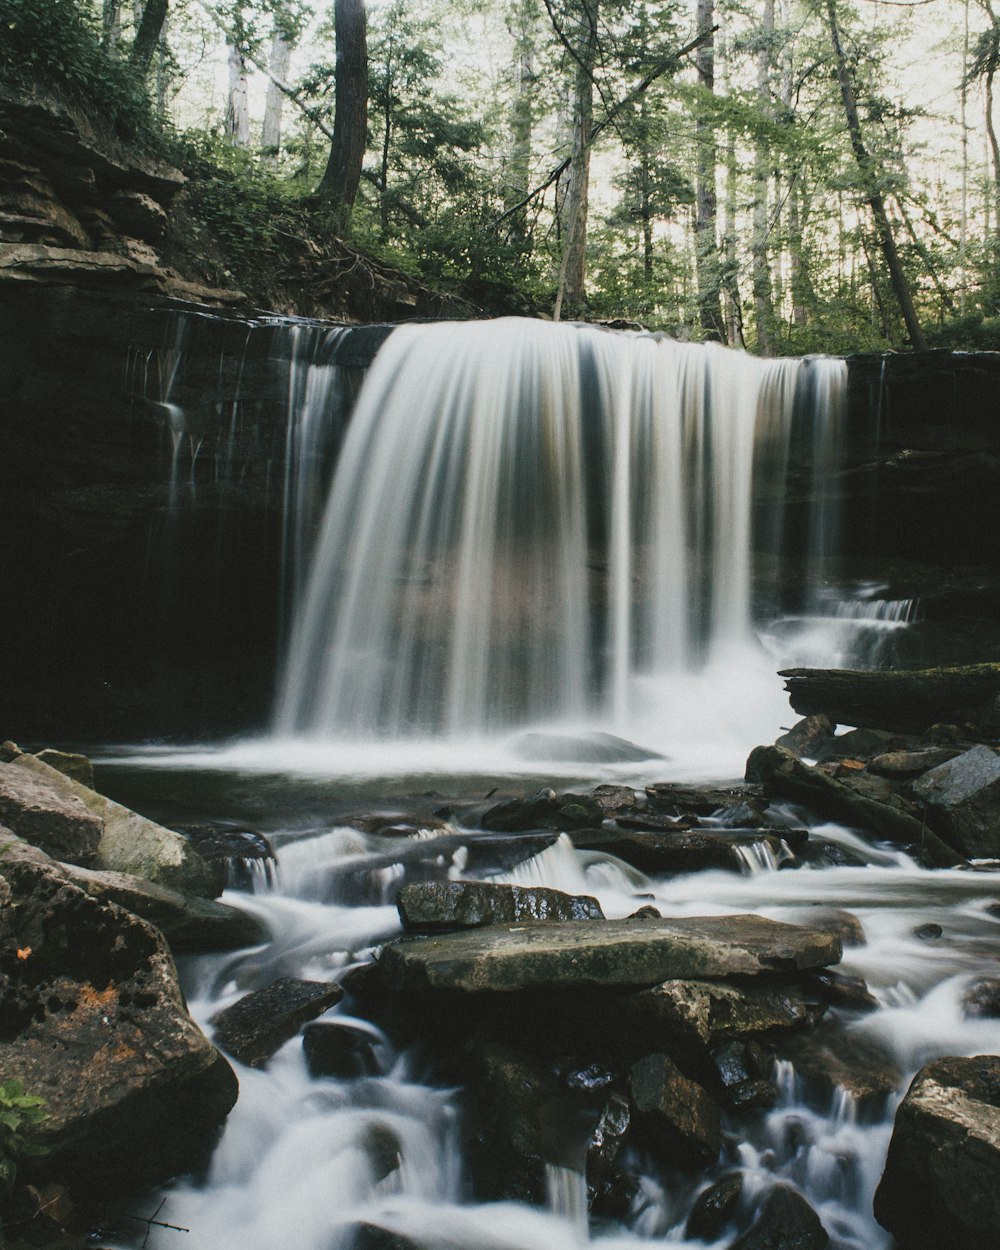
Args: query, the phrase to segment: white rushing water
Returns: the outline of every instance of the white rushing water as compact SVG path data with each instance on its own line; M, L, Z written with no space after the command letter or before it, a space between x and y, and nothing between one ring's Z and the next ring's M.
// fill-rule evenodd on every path
M751 600L754 491L763 484L772 492L764 541L781 543L784 474L792 441L809 433L813 477L822 485L835 465L845 369L841 360L764 361L715 347L679 344L659 337L513 320L499 322L399 327L377 355L350 423L295 627L276 715L276 735L328 741L446 738L461 744L516 727L541 724L592 726L617 733L658 732L692 710L684 684L745 666L744 657L766 657L756 638ZM822 489L806 547L818 555L832 542L834 524Z
M511 1203L470 1203L460 1145L462 1108L455 1090L423 1084L421 1066L342 1003L322 1017L356 1030L368 1045L369 1071L352 1079L310 1078L298 1037L287 1043L263 1071L237 1065L241 1093L205 1179L171 1186L157 1218L188 1230L182 1243L191 1250L351 1250L360 1224L387 1230L429 1250L580 1250L594 1241L609 1250L653 1244L690 1245L682 1229L696 1189L681 1174L644 1173L630 1213L618 1226L587 1230L583 1175L565 1167L548 1169L548 1210ZM672 917L753 911L781 920L804 923L817 908L850 908L862 924L866 943L846 949L842 971L865 977L880 1006L869 1015L844 1017L849 1035L877 1040L908 1079L919 1065L940 1054L998 1053L1000 1019L967 1019L961 1001L1000 928L986 904L996 897L988 874L920 869L898 849L871 847L850 831L831 824L814 829L814 838L835 841L858 856L858 866L700 873L667 878L645 875L607 855L576 851L566 837L518 867L490 878L596 894L609 916L628 914L641 898ZM286 974L333 981L400 931L392 898L402 875L386 875L386 861L405 861L414 844L334 826L291 841L281 848L274 883L251 895L228 892L226 900L266 920L275 937L261 949L187 960L184 975L190 1006L211 1035L211 1017L252 987ZM871 1216L871 1199L883 1165L896 1100L861 1114L848 1093L815 1091L786 1062L777 1066L778 1103L725 1146L719 1163L701 1183L738 1168L744 1174L744 1212L778 1180L795 1184L814 1205L839 1250L882 1250L892 1243ZM461 846L477 836L454 826L420 835L425 859L454 879L469 878ZM160 1250L180 1244L177 1232L154 1227L146 1244ZM928 944L914 930L929 918L943 925L943 939Z

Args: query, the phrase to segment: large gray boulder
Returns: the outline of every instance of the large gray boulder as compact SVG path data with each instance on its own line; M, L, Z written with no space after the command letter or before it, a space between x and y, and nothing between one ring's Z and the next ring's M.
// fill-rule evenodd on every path
M14 833L55 858L84 865L92 863L97 855L103 831L103 822L99 816L89 811L79 796L66 787L57 787L14 763L0 763L0 821Z
M576 922L492 926L468 931L405 939L386 945L378 965L382 980L391 992L402 993L444 990L507 992L530 989L641 988L673 979L711 979L772 973L793 974L838 962L841 954L841 941L835 933L779 923L754 914L723 917L667 920L651 918L604 921L582 925Z
M908 1250L996 1250L1000 1225L1000 1056L987 1055L970 1058L944 1058L931 1063L918 1072L898 1110L883 1176L875 1195L874 1209L877 1220Z
M1000 756L988 746L980 744L927 772L912 785L912 794L924 806L930 821L950 844L970 858L1000 858Z
M21 1080L27 1091L46 1100L48 1113L36 1136L51 1152L35 1166L35 1170L89 1190L134 1189L197 1167L238 1094L235 1073L187 1014L166 942L155 928L118 906L91 898L39 851L13 840L0 853L0 1073Z
M68 803L76 800L100 823L101 833L96 852L89 861L77 861L93 868L128 873L184 892L211 897L221 892L223 881L222 872L206 863L186 838L111 800L48 765L36 756L22 753L8 767L32 778L54 796ZM26 840L34 841L24 832Z

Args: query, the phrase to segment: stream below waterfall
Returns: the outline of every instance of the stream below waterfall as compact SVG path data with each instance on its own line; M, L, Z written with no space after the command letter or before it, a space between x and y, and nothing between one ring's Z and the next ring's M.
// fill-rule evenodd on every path
M849 1035L872 1040L897 1063L904 1080L895 1095L860 1107L848 1092L817 1088L783 1061L774 1075L781 1094L776 1105L726 1141L721 1160L700 1182L636 1162L640 1187L624 1219L588 1227L585 1185L580 1172L551 1169L548 1208L472 1201L461 1148L462 1091L429 1081L427 1054L402 1050L376 1025L355 1014L349 996L322 1018L341 1021L365 1038L369 1070L350 1079L310 1078L297 1036L262 1071L237 1064L241 1093L205 1176L164 1189L157 1219L191 1230L187 1235L155 1227L142 1244L161 1250L181 1244L193 1250L349 1250L356 1246L416 1246L434 1250L575 1250L593 1240L609 1249L646 1243L687 1245L683 1227L697 1188L736 1168L744 1173L743 1211L778 1178L790 1181L807 1195L839 1250L877 1250L893 1243L870 1214L898 1098L916 1069L935 1056L1000 1052L1000 1020L964 1017L962 996L972 979L997 968L1000 887L990 872L923 869L895 846L873 844L837 824L813 825L811 839L840 848L849 866L748 862L743 875L714 871L652 878L605 853L575 850L567 837L505 872L465 853L483 833L429 817L429 811L480 798L512 779L474 775L390 783L371 778L308 779L222 768L203 754L200 767L165 753L107 760L98 770L105 790L169 822L250 820L271 839L278 859L272 873L257 872L253 890L227 890L224 900L266 921L274 938L254 950L181 960L182 981L192 1012L211 1036L211 1017L245 993L283 975L334 981L402 931L393 901L404 880L432 875L543 885L598 897L608 918L624 916L650 901L667 917L751 912L806 924L813 909L843 909L858 917L865 944L846 947L840 971L864 978L879 1007L864 1015L833 1009ZM346 823L348 813L379 812L387 823L405 815L414 827L392 835L364 833ZM803 814L787 807L777 819L800 827ZM378 1144L390 1136L393 1165L383 1161ZM358 1239L384 1229L401 1241ZM595 770L584 785L608 778ZM714 1245L729 1246L735 1229Z

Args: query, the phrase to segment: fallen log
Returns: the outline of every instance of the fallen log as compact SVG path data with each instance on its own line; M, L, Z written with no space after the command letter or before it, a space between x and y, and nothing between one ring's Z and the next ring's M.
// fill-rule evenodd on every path
M913 670L878 670L874 671L798 668L781 671L793 710L803 716L826 713L834 723L904 733L921 733L936 724L958 724L970 737L989 738L1000 732L1000 664L990 663L956 667Z

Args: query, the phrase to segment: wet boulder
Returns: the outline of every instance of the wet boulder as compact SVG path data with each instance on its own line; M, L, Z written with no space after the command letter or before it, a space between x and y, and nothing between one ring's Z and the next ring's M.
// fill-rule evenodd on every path
M891 751L877 755L870 760L868 766L870 771L880 776L897 781L910 781L960 755L959 748L937 747L925 747L920 749Z
M882 1178L873 1204L876 1218L908 1250L993 1250L1000 1225L1000 1056L987 1055L970 1058L944 1058L931 1063L918 1072L898 1110Z
M381 1070L372 1045L372 1037L360 1029L336 1021L308 1023L302 1031L303 1051L309 1073L314 1077L331 1077L346 1079L377 1075Z
M637 1138L661 1164L676 1166L686 1170L698 1170L714 1163L721 1148L721 1114L718 1105L700 1085L686 1077L666 1054L658 1053L643 1057L632 1066L629 1078L630 1092Z
M187 838L202 859L214 867L221 867L226 887L238 889L253 889L255 881L261 876L270 880L276 861L274 851L266 837L256 831L223 825L192 825L179 827L179 831Z
M479 1046L473 1060L474 1107L470 1126L474 1132L470 1147L473 1176L479 1193L487 1199L510 1198L534 1203L545 1202L547 1167L581 1171L597 1116L592 1110L588 1113L586 1100L570 1091L538 1058L490 1041Z
M263 1066L284 1043L296 1035L305 1023L316 1018L340 1000L344 994L339 986L324 982L317 982L288 977L278 979L262 989L252 992L218 1014L212 1020L217 1044L239 1061L253 1067Z
M743 1191L743 1178L740 1172L726 1174L698 1195L689 1214L685 1229L685 1235L687 1239L711 1242L718 1240L727 1226L733 1219Z
M948 843L968 858L1000 858L1000 755L986 745L980 744L927 772L912 785L913 796L923 806L929 820Z
M70 879L94 898L112 902L152 923L164 934L171 949L174 953L232 950L261 944L269 940L270 932L264 923L246 912L214 900L184 893L130 874L67 866L66 871Z
M48 1115L38 1129L38 1139L51 1152L33 1166L37 1176L53 1176L94 1193L149 1185L198 1166L238 1095L235 1073L188 1016L165 941L153 926L116 905L90 897L39 851L15 842L0 853L0 1069L7 1078L19 1078L28 1092L46 1099Z
M597 900L589 896L575 896L547 887L528 887L486 882L449 881L445 882L419 882L405 885L398 895L397 906L404 929L410 932L432 932L505 923L512 924L530 921L545 922L604 919L603 912Z
M757 1218L749 1230L733 1242L728 1250L822 1250L829 1244L829 1236L815 1211L798 1191L785 1184L778 1184L771 1189L760 1208Z
M520 735L511 745L514 754L523 759L547 762L570 762L604 764L611 763L637 763L664 758L661 753L612 734L601 732L593 732L574 735L533 732Z
M759 746L752 751L747 762L746 779L762 784L770 795L806 805L820 815L865 829L891 839L920 842L923 829L922 823L914 815L882 801L878 801L856 792L842 781L827 775L819 769L806 764L790 752L778 746Z
M653 784L646 787L646 795L649 803L654 811L676 816L686 815L709 816L745 805L762 815L769 803L763 787L756 783L717 787L697 786L679 783L666 782Z
M717 869L742 873L763 857L773 863L781 855L781 839L773 834L702 829L664 833L643 831L628 828L616 830L588 830L570 835L577 849L598 850L611 854L646 873L664 874Z
M390 992L403 994L445 990L511 992L520 990L647 987L674 979L711 979L768 974L790 975L838 962L842 950L837 934L772 921L753 914L705 918L612 920L582 925L575 922L492 926L460 932L407 938L385 945L379 963L380 979Z
M97 854L103 831L103 822L98 815L91 813L78 796L65 788L49 784L46 779L18 766L16 762L0 763L0 821L15 834L57 859L84 865L92 863Z
M805 1025L812 1019L801 991L793 985L769 982L759 977L755 982L740 986L727 982L671 980L629 998L626 1009L629 1017L639 1026L671 1038L679 1043L707 1046L722 1039Z
M896 1064L875 1041L843 1028L836 1020L826 1020L806 1032L783 1034L774 1044L776 1055L792 1063L797 1075L819 1096L830 1097L839 1090L847 1094L861 1111L881 1114L888 1100L900 1086L902 1075Z
M835 727L827 715L815 714L802 719L784 734L777 739L775 744L789 751L801 759L816 759L824 746L833 736Z
M53 768L37 757L25 754L16 758L10 767L22 770L66 800L77 799L102 826L97 852L86 866L128 873L186 892L212 897L220 893L224 883L223 875L204 860L184 837L110 800Z
M68 752L48 748L35 753L36 758L89 788L94 789L94 771L93 766L89 758L83 754Z

